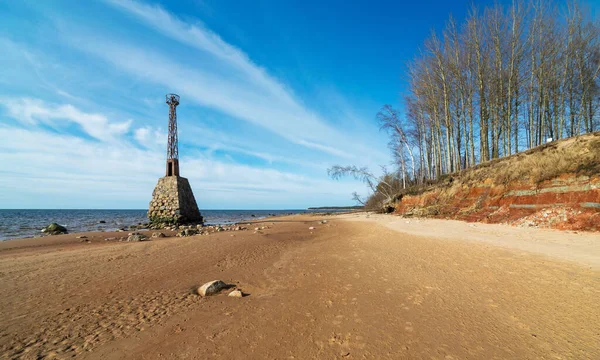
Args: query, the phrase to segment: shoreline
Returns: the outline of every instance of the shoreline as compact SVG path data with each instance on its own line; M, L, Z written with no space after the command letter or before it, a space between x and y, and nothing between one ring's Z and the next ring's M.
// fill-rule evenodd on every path
M204 226L231 226L254 221L265 220L272 218L301 215L320 216L339 215L357 213L356 211L340 211L342 210L326 211L296 210L259 210L262 211L266 211L283 212L280 214L275 214L271 213L257 216L251 213L249 218L243 218L235 220L212 221L204 223ZM162 229L151 229L148 222L128 225L122 224L118 227L107 227L105 220L104 221L87 225L90 229L82 231L75 230L73 231L69 230L68 234L84 235L88 233L103 233L110 234L110 237L114 237L116 232L123 232L127 233L137 231L161 231L166 230L166 227ZM0 237L0 242L28 239L36 239L47 238L50 236L56 236L42 233L40 228L36 233L32 235L27 235L16 237L4 238ZM217 210L224 212L238 212L241 210ZM104 229L91 229L93 226L104 226ZM254 212L258 210L244 210L242 211ZM84 210L87 211L106 211L104 210ZM126 211L142 211L140 210L123 210ZM287 211L298 211L295 213L290 213ZM37 211L44 211L42 210L34 209ZM147 217L145 220L148 221Z
M56 209L52 210L26 209L24 210L0 210L0 242L8 240L45 237L41 230L51 223L56 223L67 228L70 233L95 232L135 231L139 229L149 229L149 221L147 217L147 210L90 210L86 209L80 210L73 209L61 210ZM229 225L241 222L258 220L276 216L283 216L311 212L307 210L292 210L285 209L281 210L203 210L205 215L205 225Z
M78 357L96 359L209 357L226 359L240 356L241 350L246 358L431 358L543 358L555 354L567 358L593 358L600 355L597 344L600 327L600 279L598 270L577 255L586 234L570 234L542 244L576 254L572 259L561 258L557 253L506 246L501 240L540 245L549 232L531 228L528 238L511 236L511 226L474 227L441 220L410 219L366 214L294 215L253 221L246 231L216 231L208 235L174 237L174 232L161 231L168 237L139 242L103 241L107 233L84 233L87 239L77 239L78 234L0 242L0 315L4 321L0 334L0 350L5 358ZM200 284L218 279L236 286L250 296L232 299L226 293L204 298L194 294ZM597 245L588 244L592 254Z

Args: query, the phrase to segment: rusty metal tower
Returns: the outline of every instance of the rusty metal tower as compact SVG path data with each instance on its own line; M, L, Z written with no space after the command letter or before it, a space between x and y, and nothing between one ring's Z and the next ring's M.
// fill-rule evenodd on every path
M166 102L169 106L168 142L167 153L166 176L179 176L178 147L177 119L176 108L179 104L180 97L175 94L166 94Z

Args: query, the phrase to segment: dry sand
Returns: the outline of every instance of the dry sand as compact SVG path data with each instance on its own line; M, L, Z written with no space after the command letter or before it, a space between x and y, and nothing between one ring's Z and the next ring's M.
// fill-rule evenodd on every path
M111 233L89 233L90 244L75 238L76 234L37 239L0 242L0 349L2 358L78 357L98 359L153 358L351 359L600 359L600 284L598 235L526 230L497 225L487 226L435 220L408 220L395 217L367 216L363 214L320 217L298 216L275 219L261 224L271 227L256 234L252 231L230 232L184 238L171 237L136 243L103 241ZM251 295L234 299L223 294L202 298L192 293L198 285L217 278L236 285Z

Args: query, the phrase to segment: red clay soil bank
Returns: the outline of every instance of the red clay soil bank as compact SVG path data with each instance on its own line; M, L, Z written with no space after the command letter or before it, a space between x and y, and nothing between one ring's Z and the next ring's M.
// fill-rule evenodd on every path
M436 188L417 195L405 195L396 205L395 214L409 216L425 216L464 220L474 222L499 223L508 223L520 226L547 227L568 230L577 230L600 231L600 176L578 176L574 174L563 174L557 178L537 184L524 181L513 182L507 185L496 185L489 179L475 186L456 184L443 188Z

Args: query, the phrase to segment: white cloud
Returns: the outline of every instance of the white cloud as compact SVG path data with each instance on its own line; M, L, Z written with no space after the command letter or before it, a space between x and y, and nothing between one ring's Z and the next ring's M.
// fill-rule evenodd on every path
M60 44L60 54L53 54L53 47L34 50L18 43L0 58L7 65L0 79L12 93L27 94L31 97L0 98L4 113L18 120L23 126L13 126L0 120L0 157L4 163L0 175L0 203L19 207L21 199L29 201L30 207L96 207L100 205L145 208L157 178L164 175L166 135L153 119L162 98L154 98L156 88L167 88L182 95L182 103L195 103L222 113L212 117L235 118L243 121L194 134L191 129L218 123L219 119L199 124L188 118L181 119L187 127L182 146L190 146L194 150L181 154L182 175L189 178L201 207L224 208L255 207L255 208L347 204L350 192L363 187L354 182L334 182L327 179L325 169L334 163L378 164L385 156L366 145L363 135L349 129L346 122L340 121L334 126L319 113L308 107L284 83L253 62L243 51L229 44L202 24L186 22L158 7L131 1L106 0L163 35L182 44L177 54L159 49L160 41L137 41L131 38L134 32L124 31L119 36L109 37L114 31L97 22L76 25L54 13L47 14L49 19L60 31L49 43ZM131 120L115 118L102 113L105 108L132 113L136 120L144 118L144 125L139 127ZM25 75L28 79L18 91L11 91ZM89 136L76 136L82 132L71 133L74 124ZM85 61L80 61L82 53L70 50L68 46L85 52ZM18 63L20 75L11 75ZM265 161L248 160L249 155ZM68 197L70 202L56 203ZM253 165L235 163L241 160ZM44 131L50 127L59 131Z
M335 143L345 146L351 142L340 133L324 123L315 115L309 112L297 104L291 106L281 102L279 98L268 94L252 85L248 86L238 83L236 79L225 78L177 63L155 52L139 49L134 46L96 40L92 42L78 38L75 42L80 48L107 60L119 68L152 82L176 89L184 98L192 100L201 105L210 107L265 128L294 143L322 151L337 156L351 157L348 152L327 144Z
M193 25L182 21L169 13L157 5L153 6L129 0L107 0L108 3L135 16L164 35L194 48L213 55L223 62L242 72L259 85L278 97L280 101L295 106L295 101L282 84L268 75L266 71L252 62L250 58L242 51L222 40L220 36L209 30L201 23L196 21Z
M153 149L161 148L162 149L166 148L167 133L162 131L161 129L157 129L150 126L145 126L143 127L137 128L133 131L134 137L139 144L145 147Z
M224 42L220 37L198 24L194 25L183 22L157 6L151 6L129 1L108 1L113 5L137 17L153 28L185 45L210 56L194 58L189 51L187 56L196 60L175 59L148 48L139 48L132 44L114 39L103 39L97 35L85 35L85 31L80 31L65 26L64 36L75 47L104 59L118 68L146 81L173 89L186 100L190 99L200 105L209 107L264 128L296 144L331 155L347 158L356 157L356 143L341 131L327 124L319 115L304 107L292 92L254 63L240 50ZM209 63L211 70L206 70Z
M0 193L4 194L0 199L4 206L14 207L20 200L14 196L28 195L29 206L37 207L44 203L46 207L96 207L100 204L110 204L141 208L146 207L157 179L163 175L164 154L162 146L158 147L139 148L125 136L108 138L101 136L95 141L73 135L52 133L35 127L16 127L0 123L0 157L4 160L0 178ZM282 207L286 204L319 205L324 203L324 197L346 199L354 185L332 182L323 177L317 179L271 168L260 168L234 163L227 163L209 158L193 158L184 156L180 159L183 175L190 179L200 206L204 208L218 208L255 207ZM25 106L8 109L10 114L25 123L46 119L85 117L85 124L103 124L108 129L119 129L109 134L122 134L124 130L117 126L111 128L112 122L104 115L86 113L70 105L49 105L36 99L28 99ZM157 138L159 131L148 127L132 129L135 141L147 143ZM10 101L1 103L6 108L19 101Z
M23 98L2 98L0 101L6 108L9 116L28 125L34 125L41 123L54 127L61 128L61 121L71 122L77 124L89 135L99 140L106 141L111 140L128 132L132 124L132 120L127 120L123 122L110 122L104 115L84 112L69 104L63 105L49 104L39 99Z

